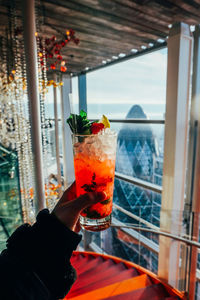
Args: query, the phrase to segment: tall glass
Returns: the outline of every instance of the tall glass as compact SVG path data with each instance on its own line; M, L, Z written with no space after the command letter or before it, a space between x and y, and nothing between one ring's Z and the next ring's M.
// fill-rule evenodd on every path
M106 191L107 198L101 202L97 203L82 211L80 218L80 223L83 228L90 231L99 231L107 229L111 223L111 218L113 194L115 169L116 147L116 143L117 137L115 133L108 133L110 134L78 135L72 135L73 142L74 162L77 194L79 196L88 192L97 191Z

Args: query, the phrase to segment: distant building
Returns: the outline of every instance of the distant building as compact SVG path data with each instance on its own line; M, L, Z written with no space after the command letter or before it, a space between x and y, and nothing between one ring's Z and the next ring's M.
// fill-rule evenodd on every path
M159 156L159 152L157 148L157 143L150 125L148 124L123 124L118 136L117 151L116 171L123 174L138 178L143 180L161 185L162 183L162 157ZM158 226L159 226L160 207L161 201L161 196L157 194L121 180L116 179L115 183L114 202L120 206L149 222ZM136 262L143 260L142 266L149 268L155 272L157 268L157 256L143 247L139 247L137 243L133 244L133 240L128 242L124 235L119 235L119 231L114 233L113 243L115 244L115 254ZM126 118L143 119L147 118L140 105L134 105L127 114ZM138 221L135 221L124 214L116 210L112 216L124 223L130 223L135 225L139 225ZM147 238L152 239L157 243L157 237L153 237L152 234L143 233Z

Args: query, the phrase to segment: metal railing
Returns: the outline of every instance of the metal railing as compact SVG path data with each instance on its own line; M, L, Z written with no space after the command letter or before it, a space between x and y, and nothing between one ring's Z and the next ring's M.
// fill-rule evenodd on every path
M138 186L142 188L147 189L160 194L162 193L162 187L158 185L142 180L135 177L130 176L122 174L118 172L115 172L115 178L123 180L130 183Z
M148 228L140 227L141 226L127 225L119 225L111 224L111 227L117 228L119 229L124 228L129 229L133 229L137 231L142 231L152 233L163 236L170 238L177 241L182 242L189 246L193 246L199 249L200 249L200 243L195 241L184 238L177 235L166 232L160 230L156 230Z
M140 118L142 119L138 118L130 118L128 119L109 119L109 122L112 123L119 123L136 124L165 124L165 120L163 119L146 119ZM51 121L55 122L55 119L53 118L46 118L46 121ZM61 121L61 118L58 118L57 120L58 122ZM90 119L90 121L94 121L97 119Z
M138 119L136 118L132 119L134 118L130 118L128 119L110 119L109 121L112 123L117 123L134 124L165 124L165 120L163 119L143 119L138 118Z

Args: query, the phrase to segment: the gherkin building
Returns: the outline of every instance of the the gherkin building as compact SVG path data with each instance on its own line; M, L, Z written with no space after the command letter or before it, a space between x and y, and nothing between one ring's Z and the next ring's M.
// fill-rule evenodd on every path
M116 171L123 174L153 183L161 185L162 183L162 158L157 148L157 142L150 124L129 124L125 123L121 129L118 136L117 150ZM114 197L114 203L131 212L142 219L151 223L159 227L159 222L161 199L161 195L122 180L116 178L115 182ZM155 272L157 271L158 258L156 253L149 250L141 244L135 239L113 228L112 232L113 254L135 262ZM114 210L113 217L123 223L136 225L137 226L143 226L145 225L138 220L134 220L118 210ZM144 119L147 117L139 105L134 105L127 114L126 118ZM148 242L148 239L156 243L158 243L157 237L148 233L141 232Z

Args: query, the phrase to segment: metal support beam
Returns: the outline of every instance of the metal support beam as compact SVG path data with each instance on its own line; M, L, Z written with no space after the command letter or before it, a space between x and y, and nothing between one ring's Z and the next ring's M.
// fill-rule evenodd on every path
M86 74L82 74L84 75L79 75L78 78L78 85L79 101L79 113L81 110L85 110L83 111L87 112L87 95L86 78Z
M38 86L38 80L37 57L37 51L35 34L36 30L35 21L35 5L34 0L22 0L23 10L24 39L25 48L26 66L27 80L28 94L30 115L31 131L32 142L33 160L35 179L35 189L36 209L36 213L42 209L46 206L45 202L44 179L43 173L42 152L41 126L40 113L39 93Z
M61 91L61 109L62 127L63 149L63 160L64 182L64 187L66 188L75 180L74 171L73 156L72 147L71 132L67 123L66 124L66 120L69 116L71 112L70 101L70 96L72 92L71 79L71 77L64 74L62 78L63 84Z
M200 27L198 24L194 33L194 47L193 66L192 89L191 107L190 120L189 153L188 164L188 178L189 182L187 192L187 205L189 210L193 212L192 228L189 228L191 236L195 241L199 242L199 230L200 196ZM197 262L198 252L196 248L192 247L190 255L190 265L188 270L189 278L189 299L194 299L195 297L196 280Z
M61 182L61 170L60 159L59 142L59 135L58 120L57 103L57 87L54 86L53 88L54 100L54 110L55 128L55 138L56 146L55 144L56 150L56 154L57 172L57 177L58 185L60 186L58 190L58 195L60 199L62 193ZM53 79L56 83L57 80L57 77L55 72L53 75Z
M166 109L165 131L164 154L163 179L162 206L160 220L160 227L162 231L178 234L182 228L182 212L184 207L186 172L188 133L189 95L190 85L191 63L191 58L193 39L190 33L190 26L180 23L174 25L170 31L168 42L168 57L167 80ZM170 241L164 237L160 237L159 243L160 245L158 273L159 277L167 281L173 286L182 289L178 282L185 278L180 278L181 268L185 266L183 260L180 267L180 243Z

